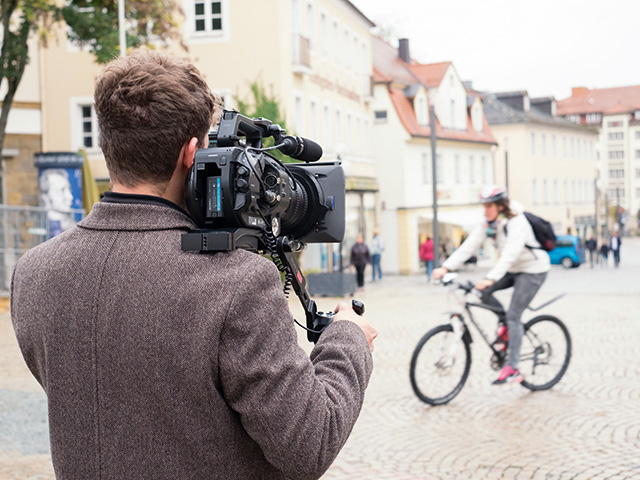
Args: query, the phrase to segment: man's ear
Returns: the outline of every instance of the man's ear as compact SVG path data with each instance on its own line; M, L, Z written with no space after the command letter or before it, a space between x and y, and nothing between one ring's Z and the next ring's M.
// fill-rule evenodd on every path
M184 166L188 169L193 165L194 158L198 143L198 139L196 137L192 137L183 147L182 152L182 156L181 160Z

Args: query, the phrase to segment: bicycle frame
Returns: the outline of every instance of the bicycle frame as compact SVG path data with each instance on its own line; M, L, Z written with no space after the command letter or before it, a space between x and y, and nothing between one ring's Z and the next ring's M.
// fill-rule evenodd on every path
M462 304L471 322L491 351L499 357L504 356L505 352L497 350L489 337L481 327L474 317L470 307L475 307L490 311L497 315L506 314L504 309L477 302L471 302L466 300L466 296L473 292L474 288L469 284L466 285L455 282L451 282L455 286L455 290L463 290L464 292ZM468 328L463 314L459 312L448 312L453 316L458 318L464 328L462 336L467 335L471 344L473 342L473 338ZM527 309L536 312L565 296L567 293L563 293L535 308L528 306ZM455 322L451 322L455 333L456 327Z

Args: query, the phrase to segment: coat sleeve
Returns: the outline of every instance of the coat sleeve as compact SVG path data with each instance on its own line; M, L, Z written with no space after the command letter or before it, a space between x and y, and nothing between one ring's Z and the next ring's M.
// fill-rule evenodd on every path
M373 368L372 359L365 336L357 325L343 321L330 325L323 334L309 357L298 344L297 336L277 271L273 265L265 261L251 266L252 271L247 280L238 288L223 329L219 359L221 382L225 398L233 410L237 412L246 431L262 450L267 460L290 479L317 479L324 473L335 459L350 434L362 407L365 390Z
M483 223L475 228L467 238L449 257L442 265L450 271L454 271L460 268L464 263L468 259L478 251L486 239L486 229Z

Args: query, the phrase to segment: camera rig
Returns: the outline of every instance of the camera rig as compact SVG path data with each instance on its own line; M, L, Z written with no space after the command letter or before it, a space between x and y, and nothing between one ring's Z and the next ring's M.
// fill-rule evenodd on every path
M313 141L299 137L287 136L281 127L264 118L248 118L234 111L224 111L217 131L209 134L210 147L197 151L187 178L187 208L200 229L182 235L182 251L223 252L241 248L259 253L268 252L277 267L285 276L285 295L292 286L305 311L307 339L315 343L324 329L330 324L335 312L318 312L315 301L309 297L305 278L300 269L294 253L304 251L305 243L338 242L343 241L345 226L345 176L339 162L308 164L322 158L322 148ZM296 164L285 164L267 152L276 148L284 154L308 163ZM356 300L352 300L353 309L360 315L364 312L364 305ZM272 136L276 144L272 147L263 147L262 140Z

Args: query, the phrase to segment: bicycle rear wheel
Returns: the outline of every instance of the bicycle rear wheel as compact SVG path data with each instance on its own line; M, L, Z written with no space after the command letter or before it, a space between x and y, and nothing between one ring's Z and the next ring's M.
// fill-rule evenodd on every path
M524 333L522 341L521 355L519 369L523 377L522 385L531 390L546 390L558 383L565 373L569 365L572 352L571 338L567 328L557 317L546 315L542 315L532 319L524 325Z
M465 336L455 332L452 325L441 325L432 329L423 336L417 345L413 353L410 366L410 378L412 387L419 400L431 405L440 405L448 403L458 394L464 385L469 374L471 363L471 353L469 341Z

